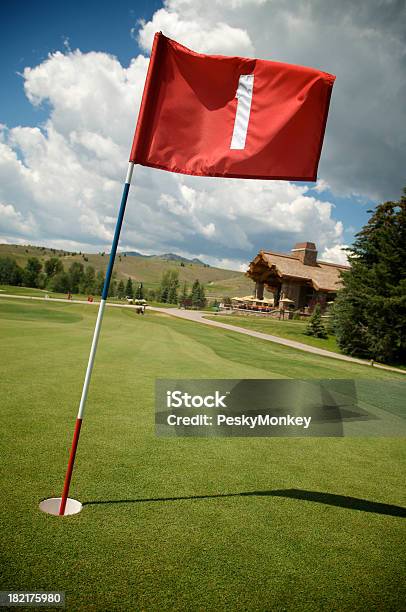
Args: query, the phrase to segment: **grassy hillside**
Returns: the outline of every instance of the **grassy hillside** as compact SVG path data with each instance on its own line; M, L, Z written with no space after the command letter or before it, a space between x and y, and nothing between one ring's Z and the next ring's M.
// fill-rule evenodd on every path
M139 257L118 255L116 259L115 270L118 279L131 277L134 281L143 282L145 287L156 289L159 285L163 272L169 269L175 269L179 271L179 278L181 283L186 281L190 286L197 277L206 287L206 293L209 297L240 296L252 293L253 283L241 272L210 267L195 263L186 263L182 267L180 261L165 260L159 257ZM97 272L106 270L108 261L108 255L79 253L75 253L54 249L33 246L0 244L0 257L9 256L14 258L20 266L24 267L28 257L37 257L43 262L51 257L60 257L66 270L74 260L81 262L85 265L92 265Z
M3 501L0 508L0 526L2 533L2 590L65 590L68 612L187 611L339 610L343 612L374 610L385 612L403 609L404 595L402 561L404 554L404 535L400 507L403 503L405 448L402 438L281 439L273 438L156 438L154 431L154 378L169 378L378 377L386 380L390 374L291 350L241 335L159 315L139 317L127 309L107 308L72 484L72 495L86 504L79 515L61 519L40 513L39 500L60 492L97 309L87 305L24 302L2 299L0 303L1 363Z

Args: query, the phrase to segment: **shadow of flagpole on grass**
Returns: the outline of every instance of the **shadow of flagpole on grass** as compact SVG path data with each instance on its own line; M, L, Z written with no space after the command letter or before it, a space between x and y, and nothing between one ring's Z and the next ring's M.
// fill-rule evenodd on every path
M115 504L145 503L162 502L169 502L189 500L207 500L220 498L243 497L279 497L314 502L348 509L400 517L406 517L406 508L399 506L379 502L375 502L359 498L323 492L312 491L297 489L280 489L282 490L254 491L206 495L198 495L171 497L141 498L137 499L107 500L84 501L83 506L92 505Z

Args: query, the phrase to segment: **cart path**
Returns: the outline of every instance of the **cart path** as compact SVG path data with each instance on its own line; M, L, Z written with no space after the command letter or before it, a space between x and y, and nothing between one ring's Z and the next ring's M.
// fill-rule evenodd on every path
M147 311L150 310L163 314L206 325L213 327L217 327L263 340L272 342L298 350L325 357L395 372L406 375L406 371L393 367L375 363L371 366L369 361L348 356L291 340L225 323L212 320L206 318L208 312L181 309L177 308L164 308L147 306ZM8 294L0 292L0 297L17 299L36 300L54 302L85 304L91 306L99 305L98 300L90 303L84 300L70 300L62 298L48 298ZM106 306L110 307L127 308L133 309L134 305L124 304L117 304L107 302Z

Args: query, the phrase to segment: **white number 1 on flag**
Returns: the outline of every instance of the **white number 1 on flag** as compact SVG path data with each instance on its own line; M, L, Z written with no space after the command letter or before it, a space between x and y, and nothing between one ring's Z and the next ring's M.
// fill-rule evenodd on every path
M237 108L232 139L231 142L230 149L237 149L241 150L245 148L245 144L247 135L253 91L254 77L253 73L248 75L241 75L239 78L239 82L236 94L237 101Z

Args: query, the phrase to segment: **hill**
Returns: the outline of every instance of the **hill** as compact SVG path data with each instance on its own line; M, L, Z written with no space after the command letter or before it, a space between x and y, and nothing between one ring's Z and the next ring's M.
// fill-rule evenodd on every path
M209 264L206 264L197 258L189 259L179 255L173 253L169 253L158 255L152 254L154 255L145 255L139 252L135 251L125 251L121 255L140 257L151 258L155 258L164 260L169 261L176 261L186 263L194 263L202 265L210 268Z
M169 269L176 269L179 273L179 279L181 284L186 281L190 286L196 278L205 285L207 297L242 296L251 293L253 289L253 283L241 272L212 267L197 260L190 260L174 254L148 256L136 254L121 253L117 255L114 269L117 279L130 277L134 282L142 282L145 288L158 289L163 272ZM28 257L37 257L43 262L52 257L60 257L66 270L74 260L94 267L97 272L106 270L108 261L108 253L88 253L68 251L58 249L28 245L18 245L0 244L0 257L8 256L14 258L20 266L25 267Z

